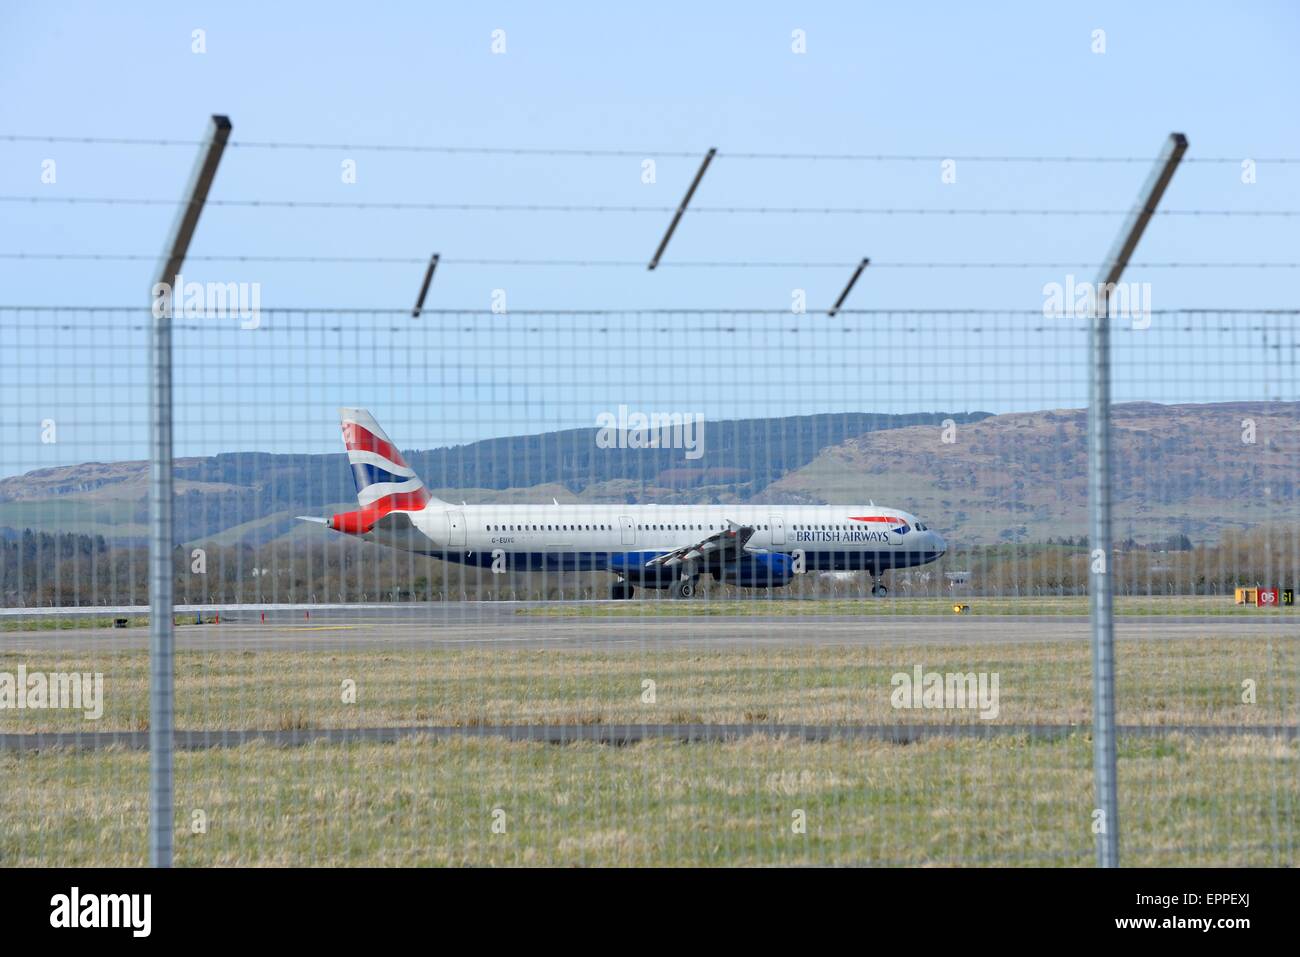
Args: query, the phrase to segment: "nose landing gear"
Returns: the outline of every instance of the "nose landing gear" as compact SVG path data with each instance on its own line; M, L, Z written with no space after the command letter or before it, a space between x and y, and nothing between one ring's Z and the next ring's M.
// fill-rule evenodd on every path
M610 596L612 600L624 600L631 599L634 594L634 586L626 582L620 580L615 582L611 586L611 592Z
M887 587L883 584L875 573L872 573L872 578L873 586L870 593L875 597L880 598L886 597L888 593Z

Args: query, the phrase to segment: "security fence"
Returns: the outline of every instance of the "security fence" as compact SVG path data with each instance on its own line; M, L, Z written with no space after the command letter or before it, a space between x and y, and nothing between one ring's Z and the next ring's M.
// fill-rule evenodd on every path
M1112 548L1100 555L1089 540L1087 321L1062 279L1036 311L452 311L266 310L236 284L175 307L174 336L175 862L181 864L1093 863L1100 830L1117 825L1123 864L1293 864L1295 859L1300 432L1296 310L1150 310L1136 297L1112 323ZM1 308L0 567L4 790L0 855L5 864L144 864L149 858L148 312L138 308L65 309ZM1094 792L1088 591L1100 561L1114 592L1119 821L1100 812Z

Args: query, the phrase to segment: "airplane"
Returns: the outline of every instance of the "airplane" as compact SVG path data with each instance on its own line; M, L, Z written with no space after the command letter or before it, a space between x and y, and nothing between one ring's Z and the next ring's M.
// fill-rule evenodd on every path
M858 506L561 504L455 505L432 496L384 431L366 409L340 409L342 433L357 491L358 509L326 517L298 516L346 535L451 562L506 571L604 571L614 574L611 599L631 599L637 587L665 590L682 599L694 597L698 579L705 573L726 584L759 588L782 587L805 571L868 571L873 579L872 594L881 598L888 593L879 576L886 570L929 564L945 554L946 544L940 534L901 509L874 505Z

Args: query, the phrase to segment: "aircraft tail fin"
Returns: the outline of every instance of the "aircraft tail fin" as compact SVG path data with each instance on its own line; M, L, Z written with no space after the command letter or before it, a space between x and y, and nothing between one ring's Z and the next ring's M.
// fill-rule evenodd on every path
M440 501L429 494L423 483L370 413L363 409L342 408L340 412L342 433L356 487L358 503L362 509L386 514L390 511L419 511L430 503Z

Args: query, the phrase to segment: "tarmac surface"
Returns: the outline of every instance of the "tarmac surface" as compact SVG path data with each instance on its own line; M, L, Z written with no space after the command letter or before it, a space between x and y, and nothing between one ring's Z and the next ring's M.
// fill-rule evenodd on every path
M350 606L250 606L203 609L205 623L219 615L220 622L176 627L177 650L255 650L322 651L341 648L562 648L613 651L659 649L708 650L795 646L807 647L1017 643L1051 641L1087 641L1090 633L1087 615L926 615L912 614L727 616L634 614L605 617L590 616L591 603L449 602L425 604ZM1300 639L1300 620L1263 614L1257 617L1230 615L1136 616L1116 618L1116 639L1175 640L1202 637ZM0 651L54 650L72 653L147 649L148 628L106 628L0 632ZM138 616L140 609L102 609L46 610L88 617ZM528 609L573 606L574 616L528 615ZM33 617L32 611L7 609L2 617Z

